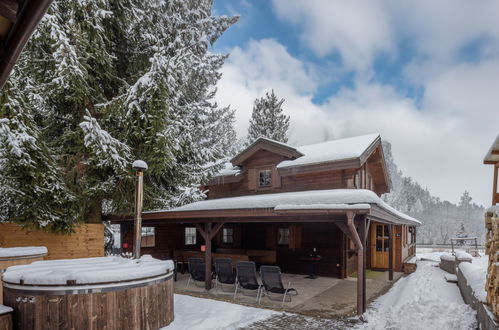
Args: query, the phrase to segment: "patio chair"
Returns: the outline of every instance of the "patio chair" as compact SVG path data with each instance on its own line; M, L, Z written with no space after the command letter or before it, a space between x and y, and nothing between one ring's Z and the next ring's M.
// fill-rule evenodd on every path
M188 289L191 279L194 283L197 287L196 281L203 282L205 281L205 263L203 259L201 258L189 258L188 260L188 264L189 278L187 283L187 287Z
M241 261L236 264L236 273L237 271L236 280L236 286L234 294L234 301L240 288L244 295L244 290L255 291L257 292L256 298L256 302L258 302L261 286L258 282L256 272L256 266L254 262L250 261Z
M216 291L218 291L218 283L220 283L221 289L223 291L223 284L235 285L236 281L232 266L232 262L231 258L215 258L215 272L216 276L215 281Z
M286 301L291 301L291 295L297 295L297 290L290 287L292 282L289 282L287 288L284 287L282 283L281 269L277 266L261 266L260 269L261 279L263 284L260 292L260 296L258 302L260 305L261 297L265 294L269 299L273 299L272 297L274 294L283 295L281 306L282 307ZM289 298L289 300L286 299Z

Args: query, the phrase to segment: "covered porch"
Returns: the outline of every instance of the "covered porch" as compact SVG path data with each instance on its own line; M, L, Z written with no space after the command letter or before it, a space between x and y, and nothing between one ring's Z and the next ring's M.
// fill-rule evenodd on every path
M292 193L269 194L216 199L198 202L170 210L143 213L144 226L153 225L181 225L194 227L204 243L202 249L191 252L204 257L206 269L205 274L204 289L208 291L213 288L212 270L213 258L226 255L237 260L237 256L266 252L260 255L262 259L258 264L277 264L286 272L306 274L308 267L303 263L296 269L297 262L274 257L274 262L269 261L272 257L272 251L279 254L279 246L259 250L257 246L242 246L238 249L225 249L215 240L220 238L220 229L242 226L255 231L252 241L261 243L267 239L258 228L271 228L278 229L283 226L289 229L288 248L295 252L302 248L303 261L306 262L306 250L314 245L305 246L304 252L300 241L304 237L301 232L304 228L316 228L315 234L310 238L320 244L321 240L329 243L329 254L325 253L321 262L324 267L318 272L336 270L336 277L343 280L355 271L356 277L348 283L356 283L353 292L350 284L349 295L355 297L357 314L361 315L366 309L366 266L371 259L367 258L370 224L376 222L384 225L388 234L383 252L387 253L388 271L386 275L389 281L394 279L394 226L403 223L415 225L416 220L399 213L381 201L378 196L371 191L351 189L338 189L334 190L307 191ZM132 219L114 217L110 220L125 222Z

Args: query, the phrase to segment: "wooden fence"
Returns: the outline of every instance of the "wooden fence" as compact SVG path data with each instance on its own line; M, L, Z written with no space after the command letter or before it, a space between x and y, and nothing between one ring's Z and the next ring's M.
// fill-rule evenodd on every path
M48 248L48 254L44 259L67 259L93 257L100 257L104 256L104 228L102 224L82 224L78 226L73 234L69 235L55 234L49 233L39 230L27 230L13 223L0 223L0 247L44 246Z

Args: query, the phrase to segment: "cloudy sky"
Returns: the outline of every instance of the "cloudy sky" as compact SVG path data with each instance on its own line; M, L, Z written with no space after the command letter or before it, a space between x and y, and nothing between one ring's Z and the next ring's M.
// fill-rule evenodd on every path
M222 105L231 105L237 112L236 128L240 136L245 136L254 99L272 89L285 100L285 112L291 116L290 144L300 145L338 138L377 132L392 143L395 160L402 171L415 179L435 195L456 203L464 190L469 190L474 200L481 204L490 204L492 168L482 164L483 157L499 131L499 1L421 0L416 1L282 0L215 0L215 15L240 15L240 21L223 35L215 46L215 50L230 53L218 89L217 100Z

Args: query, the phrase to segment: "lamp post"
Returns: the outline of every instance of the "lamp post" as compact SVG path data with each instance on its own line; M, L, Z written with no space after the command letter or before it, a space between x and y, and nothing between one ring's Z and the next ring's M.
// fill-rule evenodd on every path
M141 244L142 218L141 218L143 199L143 176L148 167L145 161L139 160L133 161L132 167L136 172L135 202L134 227L134 238L133 255L134 259L139 259L141 255Z

